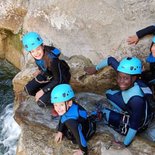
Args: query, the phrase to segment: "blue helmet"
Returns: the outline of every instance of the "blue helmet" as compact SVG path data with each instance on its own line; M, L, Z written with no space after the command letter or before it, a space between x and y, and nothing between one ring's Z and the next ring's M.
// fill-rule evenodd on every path
M72 88L69 84L60 84L55 87L54 88L51 93L51 103L54 104L67 101L71 99L75 96L74 92Z
M141 60L135 57L128 57L126 58L125 58L121 60L117 69L117 71L128 74L132 75L141 74L142 70L142 62L140 61Z
M35 32L29 32L25 34L22 39L23 47L24 45L25 50L29 52L35 49L43 43L43 41L39 34Z
M154 44L155 42L155 36L153 36L152 41Z

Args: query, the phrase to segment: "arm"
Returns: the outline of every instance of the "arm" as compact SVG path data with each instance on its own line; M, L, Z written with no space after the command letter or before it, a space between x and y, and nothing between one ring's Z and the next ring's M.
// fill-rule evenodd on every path
M62 132L67 129L66 128L66 127L64 123L61 123L61 119L60 118L59 123L57 128L58 132Z
M134 138L137 132L138 131L131 128L129 128L128 132L124 140L124 145L127 146L129 145Z
M150 25L152 26L149 26L136 32L136 36L137 35L139 39L147 35L151 34L155 34L155 25Z
M116 71L119 64L119 62L113 57L108 57L107 59L103 59L96 67L96 70L99 70L107 66L109 66L113 67L114 71L115 69Z
M84 69L86 73L91 75L96 73L97 71L102 69L103 68L107 66L110 66L114 68L114 70L117 70L117 68L119 64L119 62L113 57L108 57L107 59L103 59L100 63L93 67L85 67Z
M136 96L132 98L131 99L128 104L131 112L130 115L130 127L124 140L124 144L127 146L131 143L135 136L141 124L140 124L144 117L145 113L144 114L145 110L145 102L143 98L138 96ZM138 112L137 110L138 108Z
M55 141L56 143L60 143L62 141L63 135L63 131L66 130L66 127L63 122L62 124L60 119L59 121L58 127L57 131L58 129L58 131L55 136Z
M136 34L137 35L129 36L127 40L128 44L137 44L139 40L140 39L147 35L151 34L155 34L155 25L150 25L152 26L149 26L136 32Z

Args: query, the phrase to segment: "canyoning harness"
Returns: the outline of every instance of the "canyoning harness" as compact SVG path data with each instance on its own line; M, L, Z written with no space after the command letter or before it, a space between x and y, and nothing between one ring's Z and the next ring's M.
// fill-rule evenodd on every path
M126 135L130 126L130 114L129 116L128 112L124 112L123 111L122 116L118 130L116 127L115 130L123 135ZM144 131L148 126L151 122L154 116L153 114L152 114L148 116L147 110L148 106L148 103L146 102L145 116L143 121L141 121L141 125L138 129L137 131L140 132Z
M127 133L128 129L129 122L130 116L126 113L124 113L122 120L120 124L121 132L121 134L125 135Z

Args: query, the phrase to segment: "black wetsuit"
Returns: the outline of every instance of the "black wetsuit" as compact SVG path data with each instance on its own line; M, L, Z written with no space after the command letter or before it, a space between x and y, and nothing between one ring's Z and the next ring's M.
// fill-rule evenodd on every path
M153 82L155 83L155 57L153 57L152 52L151 54L151 50L150 53L148 57L147 56L146 60L150 65L150 69L148 71L144 71L142 74L142 77L143 81L144 81L149 84L151 84L151 81L153 84ZM140 39L147 35L151 34L155 35L155 25L150 25L152 26L149 26L136 32L137 35L139 39ZM150 48L150 50L153 44L153 41ZM152 81L153 79L154 81Z
M61 116L58 127L58 131L63 133L70 141L71 139L73 143L77 143L82 151L86 154L85 155L87 154L87 140L90 139L95 132L96 128L96 124L90 120L87 116L87 113L85 109L81 106L79 104L73 103L71 107L69 109L65 114Z

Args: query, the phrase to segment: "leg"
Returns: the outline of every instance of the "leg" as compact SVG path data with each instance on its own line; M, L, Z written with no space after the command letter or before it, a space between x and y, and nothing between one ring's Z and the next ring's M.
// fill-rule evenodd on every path
M109 102L112 106L112 109L115 111L119 112L119 113L123 111L122 108L123 108L123 104L121 104L125 101L123 101L121 92L118 90L114 90L114 91L110 89L111 90L107 90L106 92L106 96Z
M48 92L46 93L41 97L40 98L38 102L37 101L38 106L44 108L48 106L51 106L52 107L51 112L52 117L57 117L58 115L58 114L55 110L50 100L50 98L51 92Z
M107 98L109 102L112 106L112 110L108 109L109 108L106 108L99 106L98 110L91 113L91 117L95 122L96 120L96 122L101 120L103 117L104 116L105 116L105 120L108 121L104 123L107 123L109 120L110 111L115 111L119 113L123 112L122 108L121 108L123 104L122 105L123 100L121 100L122 96L120 91L118 90L108 90L106 93Z
M104 118L109 126L110 126L119 133L123 135L126 135L129 127L129 116L127 115L122 114L111 110L109 109L104 109L104 111L102 111L103 113Z
M24 90L30 95L35 96L35 95L39 89L40 88L40 84L38 82L37 83L35 79L31 80L30 82L27 82L29 83L25 85Z
M46 93L42 96L40 97L37 103L40 107L44 107L52 105L50 101L50 96L51 92L48 92Z
M35 96L35 95L39 89L46 85L48 83L46 80L45 82L46 78L40 74L39 75L29 82L28 83L27 85L26 83L26 87L25 85L24 90L30 95Z

